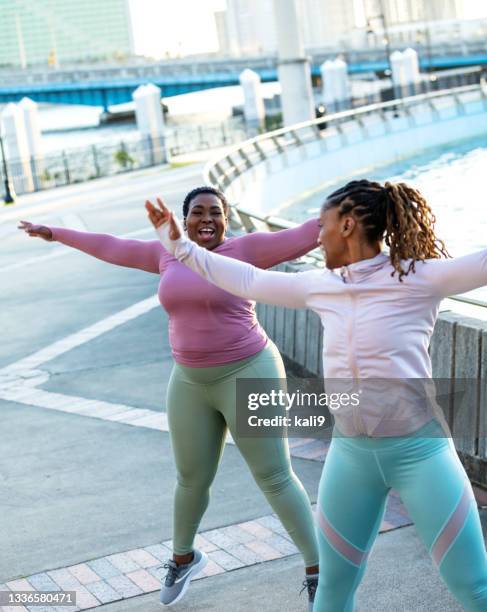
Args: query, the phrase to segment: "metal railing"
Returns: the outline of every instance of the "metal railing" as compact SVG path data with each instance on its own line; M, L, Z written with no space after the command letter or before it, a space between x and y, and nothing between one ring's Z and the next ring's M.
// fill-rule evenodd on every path
M245 136L245 127L241 119L212 124L168 126L164 137L155 138L139 136L136 129L124 139L47 152L43 155L24 159L7 159L8 175L17 194L57 187L159 165L175 156L225 146L241 141ZM4 184L5 170L0 166L0 185ZM2 195L0 186L0 199Z
M342 139L343 143L347 145L346 123L355 122L362 131L367 138L367 127L363 120L368 116L373 115L380 118L384 123L386 130L390 130L389 126L391 117L405 116L412 125L414 125L414 117L411 112L412 107L427 104L433 116L439 115L439 110L435 105L435 101L448 96L454 100L459 114L465 111L460 95L468 93L478 93L487 109L487 94L483 82L479 85L472 85L401 98L385 102L371 104L354 109L341 111L313 120L286 127L249 139L230 149L221 157L210 162L205 168L205 180L221 189L227 188L230 183L255 165L291 148L304 145L317 140L325 142L331 134L339 135Z
M301 147L314 141L326 142L326 138L333 134L339 136L345 145L347 141L347 129L352 122L360 128L366 138L368 134L365 118L371 115L378 117L384 122L385 128L389 132L391 119L403 116L414 126L414 118L411 109L420 105L427 105L433 117L439 116L439 111L434 102L447 96L454 101L458 114L464 114L465 108L461 96L465 94L478 93L483 105L487 110L487 92L485 84L482 80L480 85L472 85L401 98L386 102L372 104L358 108L330 114L318 119L297 124L270 132L247 140L227 150L224 155L209 162L204 169L205 182L223 191L236 179L257 164L267 161L273 157L284 153L294 147ZM267 216L259 215L235 204L230 205L230 223L232 228L251 232L263 229L274 231L295 226L298 224L271 215ZM319 267L324 267L324 258L318 250L306 255L305 260ZM454 296L453 300L476 306L487 307L487 303L470 298Z

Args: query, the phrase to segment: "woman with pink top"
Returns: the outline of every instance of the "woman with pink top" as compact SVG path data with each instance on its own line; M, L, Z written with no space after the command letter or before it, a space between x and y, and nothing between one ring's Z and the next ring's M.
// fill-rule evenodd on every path
M168 605L181 600L192 578L207 564L206 554L193 547L194 538L209 501L209 493L223 450L228 429L259 486L304 558L306 569L306 582L311 610L317 584L318 552L309 497L291 468L287 439L238 437L236 430L236 378L285 379L286 375L280 354L257 321L254 301L235 297L216 287L190 270L164 249L158 240L144 241L121 239L112 236L37 225L22 221L19 227L30 235L58 241L110 263L143 270L160 275L159 299L169 316L169 336L175 362L168 386L167 413L177 472L174 508L174 556L165 566L168 572L161 590L161 603ZM267 268L303 255L317 246L319 227L316 218L296 228L274 232L260 232L226 239L228 205L223 193L210 187L200 187L187 194L183 206L184 225L189 239L205 249L263 268Z
M325 255L327 269L292 274L260 270L246 262L221 257L184 238L170 212L162 205L158 209L148 203L149 217L166 249L202 277L239 297L294 308L309 308L319 314L324 328L323 354L327 391L330 384L363 391L366 398L352 404L347 401L336 410L333 436L319 487L317 515L321 568L313 612L353 612L356 594L381 523L388 493L392 487L398 491L420 535L449 589L469 612L487 611L487 558L479 516L471 486L450 439L441 426L441 414L431 393L432 368L428 350L441 299L487 285L487 250L452 259L434 232L435 217L423 196L408 185L359 180L351 182L330 195L321 207L319 243ZM390 252L383 252L384 241Z

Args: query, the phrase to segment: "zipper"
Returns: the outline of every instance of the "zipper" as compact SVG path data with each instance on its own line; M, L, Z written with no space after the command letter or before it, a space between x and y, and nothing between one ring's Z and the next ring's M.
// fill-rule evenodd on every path
M356 341L355 336L356 326L357 296L353 289L349 287L349 294L351 305L351 310L350 321L348 327L348 340L349 354L348 356L349 368L352 374L353 382L357 382L360 387L360 375L356 357ZM360 401L358 406L353 406L352 411L354 428L357 434L363 435L367 435L365 426L360 411ZM350 280L350 275L347 268L344 266L339 273L344 283L353 285L353 283L347 283L347 275Z
M352 291L350 292L351 306L351 319L349 327L349 364L352 374L354 385L360 382L360 375L356 357L356 339L355 335L356 329L356 321L357 299L356 293ZM353 422L357 434L365 434L365 428L359 413L360 409L360 401L358 406L353 406Z

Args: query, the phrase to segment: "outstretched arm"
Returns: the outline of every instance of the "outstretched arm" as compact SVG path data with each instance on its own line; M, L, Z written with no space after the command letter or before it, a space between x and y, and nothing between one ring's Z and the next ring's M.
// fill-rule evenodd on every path
M260 268L269 268L280 263L300 257L317 247L317 241L320 229L318 219L312 219L298 226L273 232L257 232L244 235L235 239L241 243L244 248L246 261Z
M109 263L143 270L148 272L159 273L159 263L163 249L159 241L144 241L118 238L111 235L77 231L64 228L35 225L23 220L19 227L31 236L41 237L48 241L58 241Z
M178 223L159 200L160 211L149 202L145 203L149 216L164 247L179 260L206 279L221 288L235 295L260 302L284 306L292 308L302 308L306 307L310 284L310 275L316 275L315 271L300 273L291 273L264 271L246 263L214 253L198 245L192 241L184 237Z
M435 294L440 297L446 297L467 292L478 288L487 285L487 248L481 251L463 256L450 259L434 260L428 260L424 267L424 273L429 283Z

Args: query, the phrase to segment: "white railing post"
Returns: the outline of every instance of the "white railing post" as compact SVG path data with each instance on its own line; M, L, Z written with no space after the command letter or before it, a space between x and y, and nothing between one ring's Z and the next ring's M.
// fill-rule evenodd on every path
M411 48L407 48L403 53L403 66L405 82L409 95L415 95L420 93L420 82L421 78L419 66L419 61L417 52Z
M21 109L17 104L9 103L5 108L1 116L1 128L3 137L6 147L6 152L8 164L15 192L19 194L34 191L34 184L30 160L28 140L25 125L24 115Z
M241 73L239 78L244 96L244 113L247 130L249 136L254 136L265 124L265 108L261 90L261 80L259 75L250 69L246 69Z
M139 132L143 141L148 148L145 152L145 165L152 165L167 162L165 135L165 128L162 105L161 104L161 89L153 84L140 85L133 93L132 96L135 103L136 121Z
M42 184L42 177L44 169L42 138L39 122L38 108L38 104L29 98L25 97L19 102L19 107L23 114L24 123L26 134L33 180L35 190L41 189Z

